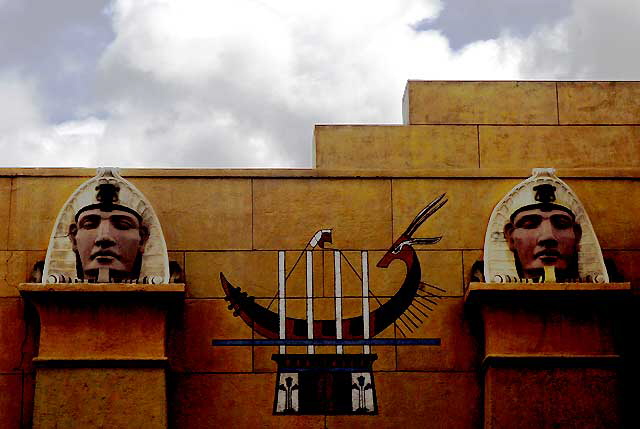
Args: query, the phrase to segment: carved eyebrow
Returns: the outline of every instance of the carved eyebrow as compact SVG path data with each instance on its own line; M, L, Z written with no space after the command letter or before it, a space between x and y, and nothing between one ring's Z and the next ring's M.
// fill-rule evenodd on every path
M81 226L82 225L87 222L94 222L99 220L100 218L100 216L96 214L89 214L80 218L78 222Z
M115 214L110 216L111 219L122 220L128 220L133 222L137 222L137 221L134 217L126 215L119 215Z
M550 216L553 218L562 218L573 219L569 214L565 213L557 213Z
M88 219L93 220L100 219L100 215L98 215L94 213L95 214L89 214L85 215L80 218L80 222L81 222Z
M130 216L124 215L112 215L110 218L111 222L115 222L121 224L126 224L134 227L138 227L140 225L138 221L134 218Z
M541 221L542 217L542 215L538 214L528 214L523 216L514 223L516 227L523 224L523 223L528 222L535 221L533 222Z
M572 217L568 215L564 214L555 214L550 217L550 218L552 222L557 223L557 222L564 223L566 222L567 225L573 225L574 221Z

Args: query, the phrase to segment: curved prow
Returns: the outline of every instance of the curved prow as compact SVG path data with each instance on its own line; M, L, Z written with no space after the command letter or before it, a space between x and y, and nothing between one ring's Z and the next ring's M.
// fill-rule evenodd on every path
M445 194L442 194L421 210L405 231L394 243L378 263L377 267L386 268L394 259L400 259L406 264L407 272L402 285L393 297L369 314L370 331L369 337L374 337L396 321L410 306L420 286L421 276L421 268L413 244L433 244L439 242L442 237L422 238L413 238L414 232L433 214L446 204ZM230 310L234 310L234 316L240 316L242 320L259 334L270 339L279 339L279 317L277 313L255 302L254 298L233 285L220 272L220 278ZM343 339L364 339L364 325L362 315L342 320ZM286 317L286 339L307 339L307 319ZM336 329L335 320L313 320L313 339L336 339Z
M448 202L443 193L422 209L399 238L394 243L377 264L378 268L387 268L393 260L400 259L405 263L407 271L403 284L395 295L377 309L370 314L372 336L377 334L396 321L407 309L411 304L419 288L421 279L421 269L418 257L413 247L416 244L434 244L439 242L443 236L434 237L414 238L413 235L420 226Z
M387 252L376 265L380 268L387 268L391 262L396 259L401 259L408 263L411 258L411 253L402 254L403 249L407 246L407 250L415 244L433 244L437 243L441 240L442 236L435 237L415 238L412 236L420 226L430 217L449 201L445 198L446 194L443 193L420 211L407 228L393 244Z

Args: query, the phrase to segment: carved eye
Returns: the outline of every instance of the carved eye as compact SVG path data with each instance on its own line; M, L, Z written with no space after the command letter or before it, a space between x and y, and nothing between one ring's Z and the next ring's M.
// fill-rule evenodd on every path
M551 222L553 226L557 229L567 229L573 226L573 221L568 216L562 215L555 215L551 217Z
M538 227L541 223L542 221L542 217L537 215L529 215L523 217L517 222L516 226L517 228L530 229L534 229Z
M93 229L97 228L100 222L99 218L95 216L87 216L80 220L79 224L79 228L84 229Z
M121 217L117 216L119 217L112 217L111 221L113 225L116 229L123 230L127 230L132 229L137 227L137 224L135 223L131 220L125 217Z

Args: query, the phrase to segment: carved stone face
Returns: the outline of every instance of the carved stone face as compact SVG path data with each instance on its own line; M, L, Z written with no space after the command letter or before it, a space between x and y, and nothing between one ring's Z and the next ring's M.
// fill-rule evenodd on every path
M570 214L565 211L557 209L544 210L538 208L519 212L514 218L512 223L507 224L504 229L505 237L518 263L521 276L528 278L540 277L545 265L555 267L557 272L561 272L561 277L572 278L577 276L577 264L578 246L581 236L581 229Z
M76 224L70 225L69 235L73 245L73 249L77 254L80 260L85 279L97 279L100 268L108 268L110 274L113 278L130 279L137 277L136 268L136 259L143 253L147 235L146 228L144 228L133 214L121 210L105 211L97 208L81 213Z

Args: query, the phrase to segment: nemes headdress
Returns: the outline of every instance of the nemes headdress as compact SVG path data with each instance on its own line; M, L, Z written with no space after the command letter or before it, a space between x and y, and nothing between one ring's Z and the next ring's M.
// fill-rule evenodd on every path
M576 223L580 225L582 233L579 245L578 262L578 269L580 281L585 282L608 283L609 279L599 243L584 207L578 198L568 185L557 177L553 168L534 168L531 176L516 186L496 205L491 215L485 237L484 248L484 274L486 282L495 283L518 282L519 278L513 253L510 249L504 234L504 227L522 210L534 209L543 206L564 210L573 215Z
M97 175L80 185L66 202L57 217L50 239L45 262L42 283L72 282L77 278L75 253L68 235L70 224L75 223L82 212L97 208L125 211L134 215L149 230L149 235L142 258L139 282L156 284L169 283L169 265L166 245L160 223L151 205L141 192L132 184L120 176L117 168L98 168Z

